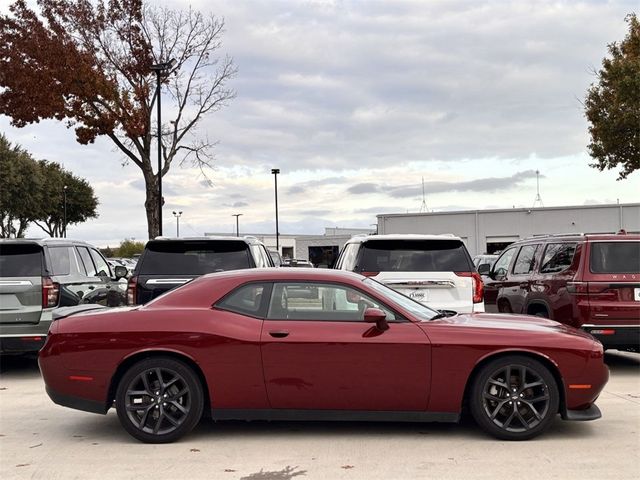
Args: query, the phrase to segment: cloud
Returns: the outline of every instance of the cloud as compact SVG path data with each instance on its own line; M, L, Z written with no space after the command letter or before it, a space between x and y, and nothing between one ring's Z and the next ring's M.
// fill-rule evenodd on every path
M223 203L222 205L227 207L238 208L242 207L249 206L249 203L241 201L239 201L231 204L227 203Z
M380 185L373 183L360 183L347 188L347 192L353 194L359 194L376 193L384 189Z

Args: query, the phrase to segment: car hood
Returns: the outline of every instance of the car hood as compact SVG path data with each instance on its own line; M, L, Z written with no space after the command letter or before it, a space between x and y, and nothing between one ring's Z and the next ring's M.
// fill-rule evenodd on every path
M591 335L585 332L555 321L535 316L524 315L506 314L473 313L471 314L457 315L436 320L436 322L453 326L467 327L471 329L493 330L497 331L506 330L527 332L529 334L537 332L542 333L562 333L592 339ZM425 322L420 325L428 325L432 322Z

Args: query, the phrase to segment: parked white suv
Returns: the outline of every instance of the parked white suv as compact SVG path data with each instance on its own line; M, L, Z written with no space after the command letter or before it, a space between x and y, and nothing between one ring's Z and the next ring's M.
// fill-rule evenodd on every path
M460 238L452 235L428 235L395 234L391 235L365 235L352 237L342 250L333 268L356 272L374 279L432 308L440 310L452 310L459 313L484 312L483 291L483 283L473 264L465 245Z

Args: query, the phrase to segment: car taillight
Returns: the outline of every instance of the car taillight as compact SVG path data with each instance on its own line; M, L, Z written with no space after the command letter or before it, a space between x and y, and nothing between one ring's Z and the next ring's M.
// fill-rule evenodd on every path
M360 274L364 276L369 277L377 276L380 272L359 272Z
M484 290L484 285L480 275L478 272L454 272L457 276L466 277L472 277L472 288L473 294L472 299L473 303L479 303L483 302Z
M42 277L42 308L49 308L57 306L59 298L59 294L60 290L58 283L52 281L51 277Z
M127 304L130 305L136 305L136 300L137 280L137 276L133 276L128 279L127 293Z

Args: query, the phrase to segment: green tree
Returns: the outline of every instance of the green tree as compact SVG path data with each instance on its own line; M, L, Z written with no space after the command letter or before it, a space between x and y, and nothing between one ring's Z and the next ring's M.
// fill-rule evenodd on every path
M609 57L603 59L601 69L598 73L598 82L591 85L587 92L585 104L585 114L589 122L589 132L591 136L591 142L588 147L590 154L596 161L592 166L602 171L606 169L620 168L618 180L625 178L634 171L640 169L640 23L635 13L625 17L630 31L620 43L614 42L608 46Z
M140 254L144 251L145 242L137 241L133 239L125 239L121 242L117 252L117 256L124 258L132 258L135 254Z
M0 237L6 238L11 237L24 237L27 226L39 215L43 200L43 185L44 179L36 161L21 147L10 143L4 134L0 134Z
M67 226L85 222L90 218L96 218L98 201L92 188L87 181L75 176L68 171L62 168L59 164L43 160L38 162L38 166L46 180L44 184L45 190L42 196L47 198L41 205L37 217L33 220L35 224L51 237L62 237ZM65 222L65 203L66 205L66 226Z
M37 9L30 8L25 0L18 0L10 6L8 15L0 15L0 113L10 117L13 125L20 127L46 119L56 119L75 129L77 141L82 144L93 143L98 136L108 137L126 158L139 168L145 183L145 204L149 238L159 235L158 180L168 172L172 164L187 162L202 169L210 165L213 143L201 135L195 135L197 126L202 117L223 107L235 94L227 85L237 71L230 57L218 57L224 29L224 21L190 9L185 11L145 6L143 0L37 0ZM159 132L155 129L156 75L151 66L161 64L169 70L161 80L170 101L163 112L163 124ZM154 151L158 135L162 139L161 165L158 172Z

